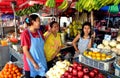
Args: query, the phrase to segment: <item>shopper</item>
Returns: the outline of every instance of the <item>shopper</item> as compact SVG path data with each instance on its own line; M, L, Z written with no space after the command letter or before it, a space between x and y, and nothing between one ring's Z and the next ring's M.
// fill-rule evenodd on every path
M44 34L45 38L45 42L44 49L47 61L48 67L48 68L52 67L53 60L57 55L59 52L61 48L61 40L59 32L58 34L59 29L59 25L56 21L52 21L50 24L50 28L51 26L50 30L49 30Z
M92 46L91 43L91 24L89 22L85 22L82 27L81 34L78 34L74 39L72 42L75 50L75 55L74 56L75 58L78 57L79 54L83 53L86 49L91 47ZM78 48L76 44L76 43L79 39L78 46Z
M45 76L45 72L47 71L47 64L46 59L44 53L44 39L42 34L40 30L39 31L40 25L40 16L37 14L31 14L30 16L25 19L26 24L27 22L28 28L26 30L25 29L21 35L21 43L23 50L23 60L24 64L25 76L27 78L31 78L33 77L38 78L36 77L40 78L44 78L42 77Z

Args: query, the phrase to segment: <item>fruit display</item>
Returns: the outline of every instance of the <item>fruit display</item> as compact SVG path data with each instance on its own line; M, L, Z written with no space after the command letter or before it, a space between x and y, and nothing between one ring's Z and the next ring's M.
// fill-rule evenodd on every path
M16 65L12 63L7 63L2 70L1 72L0 70L0 78L21 78L22 76L22 72L21 74L22 71L23 70Z
M45 6L49 7L50 8L54 8L56 3L55 4L55 0L47 0L45 4Z
M79 10L77 11L82 12L82 10L87 10L89 12L92 10L98 10L102 7L110 4L117 5L120 3L120 0L113 0L115 1L111 0L105 0L107 1L103 0L88 0L90 1L86 0L78 0L76 3L76 7L75 5L76 10Z
M60 6L57 8L60 10L66 10L68 6L69 2L68 4L68 0L64 0Z
M89 51L86 51L82 54L85 56L94 60L101 61L106 61L111 59L115 56L113 54L109 54L102 52Z
M82 28L82 24L78 21L73 21L71 25L70 23L69 27L68 25L70 33L70 37L75 37L76 35L80 33L80 29ZM67 33L67 28L66 31Z
M103 40L102 43L97 46L97 48L102 49L110 50L119 55L120 55L120 40L119 42L120 38L119 36L115 39L117 40L113 40L107 41L109 40Z
M99 69L95 69L95 68L90 70L90 68L86 67L80 63L74 62L73 63L71 66L69 66L68 70L65 71L64 74L62 74L60 78L105 78L105 76L101 73L97 70Z
M31 6L27 8L20 10L16 11L16 16L22 16L26 15L37 12L44 7L43 6L43 5L38 4L34 4L34 6Z
M56 64L57 65L55 65L47 71L46 76L48 78L60 78L61 75L64 74L65 71L68 70L69 65L70 67L70 62L66 60L62 61L57 61Z

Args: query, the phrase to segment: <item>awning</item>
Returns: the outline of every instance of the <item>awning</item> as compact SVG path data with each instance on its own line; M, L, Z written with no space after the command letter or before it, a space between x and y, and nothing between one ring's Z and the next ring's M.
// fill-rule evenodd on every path
M11 3L12 2L14 1L16 4L16 8L15 9L16 11L21 9L26 8L35 4L45 4L46 0L0 0L0 13L13 13ZM56 0L56 4L59 4L63 2L63 0Z

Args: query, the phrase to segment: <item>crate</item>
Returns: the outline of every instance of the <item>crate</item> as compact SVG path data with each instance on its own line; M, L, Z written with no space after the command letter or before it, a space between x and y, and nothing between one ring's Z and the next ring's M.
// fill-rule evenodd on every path
M112 71L113 69L112 65L113 65L114 60L107 62L103 62L90 59L80 54L79 57L79 62L80 62L91 67L96 68L100 70L107 71Z

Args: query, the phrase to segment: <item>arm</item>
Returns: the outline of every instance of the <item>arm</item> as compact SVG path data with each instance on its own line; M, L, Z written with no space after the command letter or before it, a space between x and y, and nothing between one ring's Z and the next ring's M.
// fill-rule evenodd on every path
M33 58L28 50L28 47L27 46L23 46L23 51L28 59L31 61L35 69L39 69L39 66L38 65Z
M88 44L88 48L91 48L92 46L92 41L91 38Z
M51 31L47 31L44 35L45 40L48 38L51 33Z
M74 39L72 42L74 48L76 52L79 52L79 50L76 45L76 43L79 39L80 38L80 34L78 34Z

